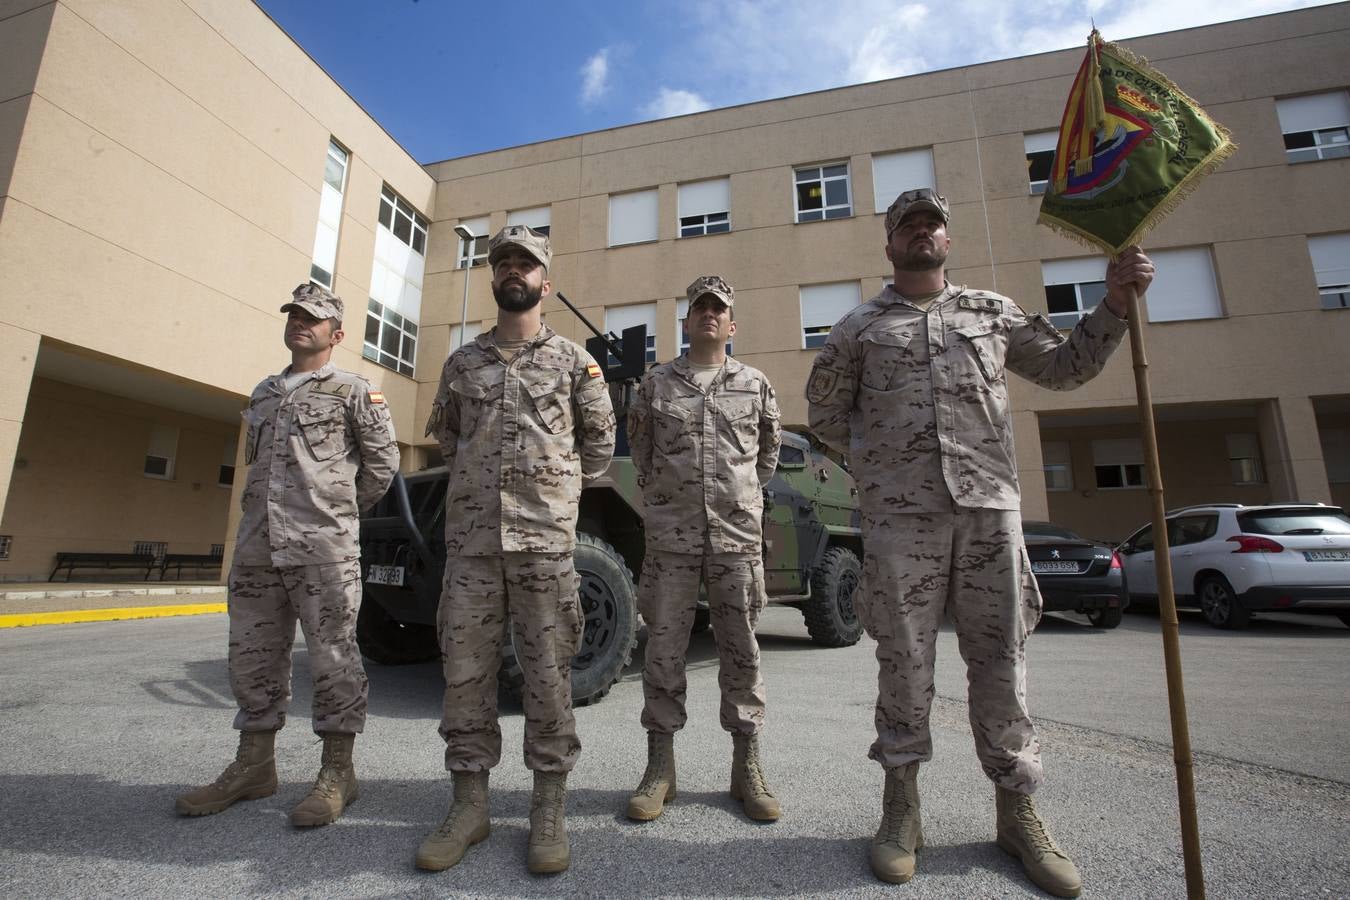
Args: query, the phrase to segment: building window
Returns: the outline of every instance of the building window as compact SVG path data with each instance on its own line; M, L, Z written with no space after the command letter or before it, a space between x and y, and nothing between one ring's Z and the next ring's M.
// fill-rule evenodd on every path
M1292 163L1313 161L1350 156L1350 96L1345 89L1332 92L1294 97L1277 100L1277 112L1286 149L1287 160Z
M477 322L468 322L463 328L463 339L461 343L461 326L457 324L451 326L449 350L452 352L464 344L472 343L482 332L482 321Z
M1092 444L1096 487L1103 490L1144 488L1144 471L1142 445L1138 438L1094 440Z
M487 232L490 226L488 217L484 216L476 218L461 220L460 224L465 227L476 236L472 241L462 238L458 238L457 268L463 268L481 266L486 264L488 256L488 247L490 236Z
M551 207L545 206L508 212L506 226L521 225L529 227L545 235L549 235L551 227ZM484 231L487 227L485 222Z
M823 346L833 325L861 302L860 287L857 282L839 282L835 283L801 286L800 291L800 307L804 350Z
M168 480L173 479L179 430L176 426L153 425L151 431L143 469L143 473L148 477Z
M1179 321L1222 317L1223 313L1210 251L1207 247L1152 251L1150 256L1155 265L1156 275L1147 295L1148 322Z
M363 357L411 378L414 371L425 263L426 220L386 185L381 196L379 225L376 230L375 253L362 351Z
M1320 439L1328 481L1335 484L1350 483L1350 428L1321 428Z
M1068 491L1073 489L1073 483L1070 446L1069 442L1058 441L1042 442L1043 466L1047 491Z
M1049 320L1057 329L1072 329L1081 318L1091 312L1106 294L1105 279L1106 261L1102 256L1061 260L1043 261L1041 265Z
M1059 132L1053 131L1024 134L1024 143L1030 195L1044 194L1047 189Z
M621 336L624 329L638 325L645 325L647 329L646 338L645 361L650 364L656 362L656 319L657 305L653 303L624 306L605 309L604 331ZM609 367L619 366L620 361L610 354L607 361Z
M335 264L342 210L342 202L348 170L349 153L331 138L328 147L320 199L319 216L313 250L310 279L326 288L333 289Z
M167 542L159 541L138 540L134 542L133 554L144 556L151 556L158 560L162 561L167 551Z
M679 354L683 355L687 353L690 347L690 342L684 328L685 319L688 317L689 300L680 298L677 302L677 314L676 329L679 341ZM732 355L732 341L729 340L725 346L725 351L728 356Z
M795 169L795 190L796 222L803 222L850 217L852 213L848 162Z
M936 189L936 184L931 147L874 155L872 159L874 198L874 210L882 215L900 194L908 190L927 187Z
M1260 455L1258 436L1253 433L1225 434L1225 440L1233 483L1237 485L1265 483Z
M227 488L231 487L233 484L237 454L237 437L227 441L224 447L222 458L218 473L218 486Z
M679 237L689 237L728 232L730 228L729 216L730 192L729 178L717 179L678 185L678 197Z
M1319 291L1322 309L1339 309L1350 308L1350 233L1341 233L1308 237L1308 246Z
M608 246L616 246L654 241L658 239L658 191L653 189L609 196L609 221Z
M224 543L211 544L209 555L214 558L219 559L223 558L224 554Z
M10 560L12 544L12 535L0 535L0 560Z

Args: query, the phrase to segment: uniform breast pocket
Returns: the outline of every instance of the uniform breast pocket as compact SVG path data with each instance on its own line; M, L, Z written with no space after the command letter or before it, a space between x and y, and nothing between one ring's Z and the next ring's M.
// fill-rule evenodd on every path
M459 406L458 433L461 438L472 434L475 430L484 408L488 401L490 386L466 376L462 376L451 383L448 388L455 396ZM441 416L445 415L446 411L442 409Z
M573 425L569 386L570 376L566 373L550 373L543 374L524 383L524 387L530 398L539 420L547 431L553 434L562 434L570 431Z
M912 335L903 332L873 331L862 333L859 337L862 352L861 369L861 380L863 385L874 390L891 390L897 384L910 356L908 346Z
M1005 376L1004 368L1007 346L1007 336L995 320L962 327L954 330L961 339L952 349L967 353L974 359L979 370L988 382L995 383L1002 381Z
M701 416L700 410L693 407L696 399L687 404L665 398L657 398L652 401L652 431L655 445L668 453L676 451L687 441L697 427L696 422Z
M758 394L749 392L724 392L715 399L719 415L719 426L730 438L732 443L743 454L757 444L756 437L758 423L757 406Z
M347 447L345 418L340 415L340 410L320 410L297 412L296 423L315 460L326 461L345 453Z

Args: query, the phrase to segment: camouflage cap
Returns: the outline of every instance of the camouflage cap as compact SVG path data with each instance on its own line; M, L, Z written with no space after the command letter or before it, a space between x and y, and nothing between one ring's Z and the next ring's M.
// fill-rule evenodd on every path
M715 296L730 308L734 302L734 289L721 277L717 275L701 275L687 288L686 295L691 308L702 295L709 294Z
M344 305L342 299L328 290L314 283L305 283L296 287L292 293L292 300L281 307L280 311L287 312L293 307L304 311L318 319L336 318L341 323L344 313Z
M936 212L945 223L949 222L949 210L946 198L939 195L931 188L918 188L901 193L886 211L886 232L888 239L906 215L914 211L925 210Z
M518 247L537 260L547 270L551 260L551 245L547 235L527 226L521 225L512 225L502 229L492 237L489 243L489 265L495 265L496 261L512 246Z

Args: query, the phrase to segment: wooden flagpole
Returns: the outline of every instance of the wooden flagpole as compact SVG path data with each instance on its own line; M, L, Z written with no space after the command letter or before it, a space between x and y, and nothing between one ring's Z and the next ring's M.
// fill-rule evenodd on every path
M1128 294L1128 323L1138 406L1143 435L1143 447L1149 492L1151 496L1155 567L1158 591L1159 616L1163 642L1179 807L1186 886L1188 900L1202 900L1205 896L1195 795L1193 761L1184 693L1179 641L1179 626L1175 602L1169 544L1167 536L1163 487L1143 336L1140 297L1132 285Z

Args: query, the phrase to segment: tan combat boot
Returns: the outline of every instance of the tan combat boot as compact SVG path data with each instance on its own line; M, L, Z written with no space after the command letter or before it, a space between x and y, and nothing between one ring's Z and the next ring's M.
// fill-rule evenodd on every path
M415 862L417 868L429 871L441 871L456 865L462 858L469 847L485 839L490 831L488 808L488 771L452 773L453 785L453 801L446 817L441 825L423 841L417 852Z
M322 733L323 745L321 768L314 786L309 794L291 811L290 822L297 827L312 827L330 824L340 817L347 806L359 798L359 788L352 760L355 735L331 732Z
M917 785L918 761L901 767L886 769L882 819L871 846L870 861L873 873L880 880L892 883L906 883L913 877L916 867L916 853L923 845L920 804Z
M627 812L629 818L638 821L651 821L661 815L665 802L673 800L677 797L676 773L673 751L673 734L648 732L648 764L639 786L629 801Z
M745 813L753 820L771 822L777 820L781 814L780 804L767 787L759 756L757 735L733 734L733 756L730 792L733 799L741 801Z
M182 816L199 816L219 813L238 801L260 799L274 794L277 787L274 748L276 731L249 732L241 730L236 757L213 783L178 797L175 802L176 811Z
M529 871L538 874L560 873L568 869L570 864L570 847L565 825L566 772L538 772L534 772L534 786L531 799L530 828L527 862Z
M1050 894L1061 897L1077 897L1081 891L1081 878L1073 862L1054 842L1036 810L1031 796L996 786L996 808L997 812L996 843L1004 851L1021 860L1024 870L1031 881Z

